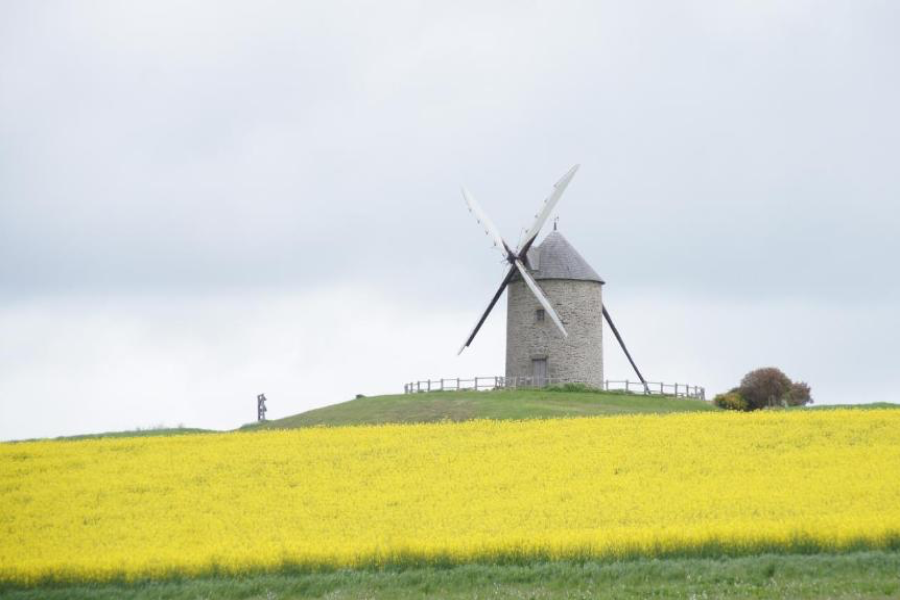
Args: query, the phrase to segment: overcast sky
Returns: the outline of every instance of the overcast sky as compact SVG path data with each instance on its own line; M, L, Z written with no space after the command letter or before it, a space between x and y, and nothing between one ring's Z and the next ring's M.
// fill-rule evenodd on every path
M900 213L900 4L886 1L600 2L30 2L0 3L0 440L165 425L232 428L255 419L255 394L266 392L273 419L364 394L399 392L408 379L503 374L505 309L503 303L462 358L455 353L502 276L501 260L466 209L458 189L464 183L513 242L558 178L577 162L583 165L557 209L561 231L607 282L604 299L649 379L705 385L712 394L732 386L751 368L774 365L811 384L817 403L898 402ZM607 377L632 376L611 335L607 336Z

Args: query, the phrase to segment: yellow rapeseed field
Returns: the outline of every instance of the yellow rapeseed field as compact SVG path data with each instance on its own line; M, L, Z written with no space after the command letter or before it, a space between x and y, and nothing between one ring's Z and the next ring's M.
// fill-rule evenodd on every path
M390 563L648 555L897 546L900 538L900 410L740 413L704 413L512 422L494 421L154 437L0 444L0 581L27 584L49 579L97 580L361 565Z

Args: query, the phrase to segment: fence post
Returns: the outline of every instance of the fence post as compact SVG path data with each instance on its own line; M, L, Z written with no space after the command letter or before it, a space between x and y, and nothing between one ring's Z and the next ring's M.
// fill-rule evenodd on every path
M549 377L539 380L532 377L506 376L496 376L492 378L474 377L474 391L480 391L483 385L485 390L498 389L516 389L520 387L537 387L541 384L545 387L567 382L570 378ZM697 385L659 382L651 382L641 385L642 394L655 394L651 387L658 386L658 394L666 395L666 387L671 387L673 396L706 400L705 388ZM403 384L404 394L410 394L421 392L462 390L462 378L455 378L456 384L455 388L448 387L455 379L442 379L410 382ZM631 381L627 379L623 381L612 381L607 379L599 381L600 390L610 391L614 384L624 383L624 392L631 393ZM493 384L489 383L493 379Z

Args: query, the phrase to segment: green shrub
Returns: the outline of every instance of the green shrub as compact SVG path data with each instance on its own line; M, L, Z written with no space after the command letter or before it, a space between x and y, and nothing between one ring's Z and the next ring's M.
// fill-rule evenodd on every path
M732 391L726 393L717 395L713 401L715 405L726 410L747 411L750 409L749 404L738 392Z

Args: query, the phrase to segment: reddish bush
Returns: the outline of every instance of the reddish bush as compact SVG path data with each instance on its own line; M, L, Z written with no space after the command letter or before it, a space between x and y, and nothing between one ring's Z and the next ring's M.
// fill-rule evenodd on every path
M746 374L742 380L740 386L716 397L713 402L718 406L735 410L755 410L767 407L780 406L802 406L813 402L810 386L804 382L793 382L780 370L773 367L757 369Z
M804 382L793 382L789 391L785 399L787 404L791 406L801 406L813 403L810 386Z
M768 406L781 406L791 389L792 381L780 370L773 367L756 369L750 372L742 379L738 390L742 398L746 400L751 410L759 409Z

